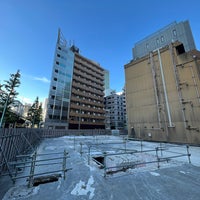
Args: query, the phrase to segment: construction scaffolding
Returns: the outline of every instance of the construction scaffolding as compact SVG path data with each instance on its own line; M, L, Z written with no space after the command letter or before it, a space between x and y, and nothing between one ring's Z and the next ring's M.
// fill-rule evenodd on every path
M98 138L96 137L89 141L85 139L85 143L83 140L78 144L80 145L79 150L80 155L85 157L87 160L87 164L90 165L96 164L102 171L104 177L120 172L130 171L134 173L134 169L149 168L156 169L154 168L159 168L173 161L173 159L182 157L186 157L189 163L191 163L190 157L191 155L189 151L189 145L184 146L168 144L164 143L157 143L156 147L147 148L145 145L143 140L129 139L124 137L120 140L113 140ZM131 149L129 142L133 143ZM74 150L78 147L74 145Z
M57 181L60 177L66 178L66 172L71 169L66 169L66 159L68 158L68 154L65 149L64 152L57 152L45 154L37 154L36 150L32 155L18 155L17 158L17 162L7 163L15 169L12 173L9 174L14 184L17 179L29 178L28 179L28 187L37 186L37 185L49 182ZM54 166L55 165L56 166L54 170L52 170L52 166ZM51 166L50 170L48 170L48 166ZM19 174L23 173L23 175Z

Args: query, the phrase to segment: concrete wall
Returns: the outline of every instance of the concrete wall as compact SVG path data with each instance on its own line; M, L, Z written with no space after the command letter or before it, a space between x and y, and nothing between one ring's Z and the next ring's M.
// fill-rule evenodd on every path
M200 57L194 57L195 52L191 53L192 52L177 54L177 48L182 46L180 43L174 43L159 50L157 50L146 56L140 59L133 61L125 66L126 90L127 105L128 125L129 136L146 139L146 140L163 141L200 144L200 96L199 98L200 91L199 68L200 68L199 61ZM200 54L196 50L197 55ZM163 78L162 75L162 70L163 72Z

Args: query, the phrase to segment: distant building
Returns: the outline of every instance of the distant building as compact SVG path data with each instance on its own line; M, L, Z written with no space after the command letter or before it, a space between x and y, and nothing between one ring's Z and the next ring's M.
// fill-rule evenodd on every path
M105 113L103 101L104 93L104 69L97 63L87 58L80 55L78 48L73 45L69 46L63 36L59 29L55 52L53 68L48 100L46 117L45 122L45 127L51 129L90 129L105 128Z
M196 144L200 144L200 72L200 52L196 50L186 52L184 44L179 42L175 42L157 50L149 53L139 59L137 59L125 65L126 94L128 121L128 131L130 137L139 138L146 140L170 142L191 143Z
M119 94L118 94L115 92L114 92L109 95L105 97L104 98L104 103L106 111L106 127L112 129L126 129L126 108L125 97L125 93L123 92Z
M27 117L28 116L28 112L32 105L28 103L25 103L24 108L23 117Z
M12 111L13 112L17 115L19 116L23 116L24 110L24 106L19 100L15 100L10 106Z
M176 41L183 43L186 52L190 51L191 50L196 49L195 44L191 30L190 26L189 21L184 21L182 22L178 22L180 23L174 22L172 23L163 28L148 36L142 40L136 43L133 49L132 48L133 54L133 59L137 59L142 57L146 55L150 52L156 49L161 48Z
M110 88L110 75L108 70L104 70L104 90L106 90Z
M110 74L108 70L104 70L104 96L108 96L112 94L113 93L115 93L115 90L111 89L110 86Z
M43 123L45 120L45 119L47 111L48 98L45 98L43 103L41 104L43 105L42 109L43 113L42 112L43 119Z

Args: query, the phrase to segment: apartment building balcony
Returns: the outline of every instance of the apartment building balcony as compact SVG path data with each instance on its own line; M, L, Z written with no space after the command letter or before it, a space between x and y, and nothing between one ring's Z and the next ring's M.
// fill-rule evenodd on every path
M103 96L101 97L95 96L91 94L85 93L84 93L81 91L79 91L73 88L72 90L72 94L77 95L84 97L91 98L92 100L95 99L93 100L98 100L102 102L103 100Z
M80 121L79 123L79 120L70 119L69 122L71 124L79 124L80 122L80 125L95 125L93 126L97 125L104 126L105 125L104 122L94 122Z
M103 85L103 82L104 78L102 76L104 75L100 75L95 73L90 70L84 70L84 67L79 64L80 65L75 64L74 70L75 70L74 72L86 77L89 79L90 79L97 82L102 85ZM80 66L82 67L79 67Z
M105 110L103 109L94 108L86 106L82 106L78 105L72 103L71 105L70 103L70 109L75 109L85 111L93 112L103 114L105 114Z
M78 70L74 70L74 74L75 74L73 77L73 79L77 81L87 85L90 86L94 87L100 90L103 90L103 87L97 84L96 85L96 81L90 81L93 79L89 79L89 81L88 81L84 79L85 78L86 78L87 75L83 74L82 72L82 75L80 71L77 73L76 71ZM78 77L77 75L83 76L84 78L82 78Z
M92 88L86 87L88 86L83 86L83 85L79 83L75 83L73 80L72 87L75 87L86 91L94 93L99 95L104 96L104 95L103 91L96 90Z
M105 120L105 116L103 115L104 116L100 115L86 114L74 112L72 111L70 111L70 117L77 117L89 119L94 119Z
M83 64L85 63L80 63L75 61L75 62L74 66L81 70L85 72L87 71L87 73L92 75L93 77L97 77L101 80L103 81L104 80L104 76L103 71L96 70L93 68L88 67L90 66Z
M75 102L79 102L89 105L96 106L102 108L104 108L104 106L103 102L100 103L92 101L93 100L89 101L88 99L84 99L78 98L74 96L71 96L71 103Z
M87 60L84 58L80 57L80 53L79 56L77 53L76 55L78 56L75 56L75 62L81 64L87 68L88 69L95 71L97 73L103 74L103 70L100 66L89 60Z

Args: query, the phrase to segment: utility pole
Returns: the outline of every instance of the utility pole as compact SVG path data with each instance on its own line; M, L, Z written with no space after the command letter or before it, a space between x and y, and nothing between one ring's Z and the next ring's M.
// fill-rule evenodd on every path
M4 117L7 107L8 100L10 97L10 96L9 94L4 105L3 113L2 114L0 122L0 127L1 129L2 125Z

